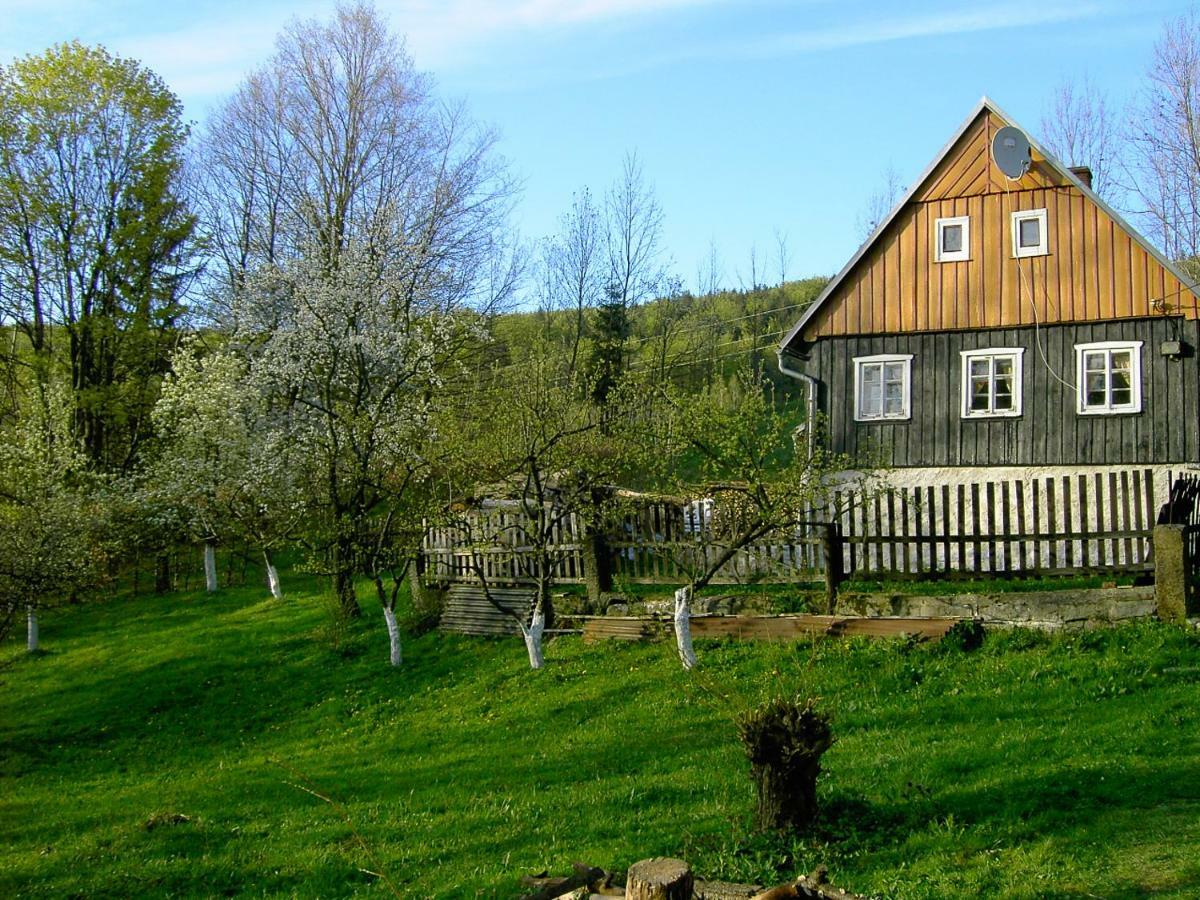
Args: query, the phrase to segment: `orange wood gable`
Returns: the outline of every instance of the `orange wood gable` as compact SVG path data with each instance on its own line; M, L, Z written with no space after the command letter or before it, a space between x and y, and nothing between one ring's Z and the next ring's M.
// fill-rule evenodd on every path
M1165 297L1168 311L1196 317L1197 296L1113 217L1034 148L1032 169L1018 181L1009 181L993 164L990 152L992 135L1007 123L985 102L977 116L860 258L834 286L802 328L803 340L842 335L987 328L1145 316L1162 312L1152 301ZM1048 255L1014 259L1011 245L1011 212L1043 208L1047 211ZM958 262L935 262L935 222L938 218L969 215L970 260Z

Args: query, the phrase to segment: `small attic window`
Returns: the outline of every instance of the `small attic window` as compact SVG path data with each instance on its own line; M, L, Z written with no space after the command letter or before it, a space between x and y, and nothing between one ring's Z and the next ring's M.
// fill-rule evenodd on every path
M935 223L935 259L939 262L967 261L970 257L969 253L970 247L969 216L938 218Z
M1048 254L1047 243L1046 208L1015 212L1012 216L1012 230L1013 256L1017 258L1023 257L1044 255Z

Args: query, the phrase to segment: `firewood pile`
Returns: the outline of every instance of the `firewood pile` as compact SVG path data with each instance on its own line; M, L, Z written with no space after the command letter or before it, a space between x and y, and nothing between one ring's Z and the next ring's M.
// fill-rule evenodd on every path
M789 897L807 900L863 900L860 896L845 892L828 884L827 873L823 866L812 873L785 884L769 888L758 885L694 879L689 865L680 859L654 858L635 863L627 873L613 872L581 863L574 863L570 875L552 876L545 872L521 877L520 882L528 891L521 900L603 900L610 897L623 897L629 900L784 900Z

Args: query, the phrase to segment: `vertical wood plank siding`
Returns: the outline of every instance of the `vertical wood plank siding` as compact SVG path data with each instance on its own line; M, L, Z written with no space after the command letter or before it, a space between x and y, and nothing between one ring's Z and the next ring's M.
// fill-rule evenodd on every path
M1196 297L1111 217L1035 153L1032 170L1018 181L1008 182L992 164L988 148L994 131L1005 124L985 110L851 271L804 330L803 341L851 334L988 328L1146 316L1161 312L1154 302L1163 298L1174 312L1191 319L1200 316ZM1047 255L1013 259L1010 215L1019 210L1046 209ZM969 215L969 261L935 262L935 223L938 218Z
M1200 370L1195 352L1200 345L1200 328L1195 320L1161 317L1030 328L856 336L818 340L801 367L819 380L818 406L826 418L827 440L831 450L856 456L877 448L889 466L957 466L1143 464L1200 461ZM1141 340L1142 413L1080 416L1076 411L1076 343ZM962 419L962 350L989 348L1023 348L1023 415L1014 418ZM854 421L854 357L889 354L912 354L911 419L892 423ZM1191 348L1183 359L1168 359L1160 354L1161 342L1181 339Z

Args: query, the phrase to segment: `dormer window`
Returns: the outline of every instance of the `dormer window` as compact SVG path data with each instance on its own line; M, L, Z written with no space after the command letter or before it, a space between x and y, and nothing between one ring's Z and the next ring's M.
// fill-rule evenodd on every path
M1017 258L1044 255L1048 254L1047 243L1046 208L1016 212L1012 216L1012 236L1013 256Z
M968 216L937 218L935 225L935 259L939 262L969 261L970 237Z

